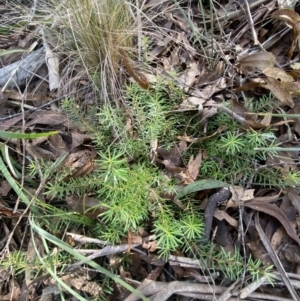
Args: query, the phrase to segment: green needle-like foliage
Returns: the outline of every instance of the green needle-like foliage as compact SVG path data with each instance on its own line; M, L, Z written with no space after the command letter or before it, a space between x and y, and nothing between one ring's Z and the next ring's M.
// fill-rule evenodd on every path
M95 160L95 169L91 174L73 179L66 183L58 175L54 175L52 181L47 182L46 193L55 198L62 199L67 195L85 195L91 192L99 199L99 206L107 209L97 217L102 221L89 230L99 238L109 243L119 243L131 233L137 232L140 227L151 230L157 241L157 247L159 255L166 259L173 251L182 250L191 256L197 254L202 262L207 262L208 256L212 264L206 268L220 270L227 278L236 279L243 272L244 263L238 250L232 254L228 254L223 250L218 252L204 246L200 248L204 230L204 224L201 212L198 205L193 199L186 196L181 200L184 204L184 209L180 208L168 199L164 199L164 195L175 195L178 189L175 181L163 176L160 169L150 163L149 152L152 142L157 139L164 146L171 146L186 128L182 121L185 117L183 113L169 114L180 101L180 96L174 97L171 102L168 98L168 87L159 85L153 90L143 90L133 83L125 89L126 98L123 109L107 104L89 111L89 117L86 119L84 112L80 111L72 100L66 100L63 104L64 109L74 121L84 125L86 120L93 120L86 127L93 139L98 156ZM205 141L200 147L207 152L207 157L203 159L200 175L206 178L229 181L236 179L241 172L251 175L253 169L252 162L259 159L264 160L270 152L257 152L253 148L273 145L274 135L269 131L256 131L250 130L242 132L232 120L226 114L220 117L227 121L229 130L225 133ZM263 273L262 265L257 265L257 261L249 261L249 269L254 278ZM257 177L262 177L263 181L272 183L270 171L262 170ZM193 131L198 126L196 117L188 129ZM272 174L273 178L278 179L278 175ZM41 166L47 170L47 163Z

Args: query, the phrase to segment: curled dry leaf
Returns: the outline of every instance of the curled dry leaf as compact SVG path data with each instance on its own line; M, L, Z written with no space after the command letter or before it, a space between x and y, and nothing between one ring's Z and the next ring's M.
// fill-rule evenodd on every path
M203 104L205 103L206 99L199 98L199 97L192 96L190 97L183 100L183 101L178 107L175 111L177 112L192 111L199 110L197 111L202 112L203 108Z
M181 173L181 175L183 178L183 183L186 185L194 182L196 179L198 175L200 166L202 161L202 151L200 150L197 155L195 159L193 155L190 157L186 170Z
M185 171L185 168L181 167L180 166L182 162L181 153L186 149L187 145L188 144L184 141L180 141L179 144L174 146L170 151L163 149L159 148L156 150L159 155L163 157L163 160L156 158L156 161L165 165L166 168L170 171L174 173L179 173Z
M61 112L49 111L43 110L45 111L36 111L29 115L27 121L25 125L26 128L38 125L43 125L48 128L50 127L50 128L54 126L63 125L67 128L71 125L71 122L65 114Z
M245 190L242 186L232 186L229 188L231 193L231 197L228 201L226 207L226 209L231 207L235 207L238 206L239 202L243 201L247 201L253 199L254 197L254 189L249 189Z
M238 229L238 221L236 220L228 214L223 210L216 208L214 213L214 217L219 220L225 220L232 226L237 229Z
M242 67L245 71L260 71L267 76L264 80L264 83L261 79L257 82L248 83L236 89L236 91L246 91L256 87L260 87L265 88L271 91L278 100L284 105L286 105L292 108L294 107L294 103L291 95L299 96L299 87L297 83L293 82L293 77L289 75L284 71L278 68L274 67L275 61L275 57L272 53L268 52L259 52L254 54L244 57L238 61L238 65ZM249 122L251 127L254 126L253 121L247 121L247 125Z
M284 228L280 226L280 227L277 228L270 241L271 245L275 251L277 251L281 249L281 246L286 245L288 245L292 243L292 239L288 236L287 236ZM281 257L284 255L281 253L278 255Z
M39 159L39 158L55 160L69 152L68 146L62 138L63 138L61 134L57 134L48 137L44 137L40 138L26 140L26 150L29 154L35 158Z
M270 126L272 118L272 114L273 108L271 111L266 114L263 118L260 123L266 127Z
M280 198L281 192L280 190L276 195L272 195L261 197L255 197L252 199L247 202L249 202L253 201L254 202L272 202L278 200L279 196Z
M199 79L197 83L197 87L200 87L208 84L212 84L218 79L222 77L225 68L225 64L224 61L220 61L214 69L207 73L208 72L206 72L199 76Z
M290 60L295 49L297 41L299 40L300 34L300 18L299 14L294 11L290 9L280 9L282 10L275 11L271 16L274 18L285 21L288 25L288 26L292 27L293 31L293 41L290 49L288 55L288 59Z
M63 167L67 167L71 169L72 174L65 178L64 180L67 181L71 178L73 178L86 175L92 171L94 167L94 163L93 160L96 156L96 151L91 147L85 147L84 149L76 151L74 151L68 155L68 156L63 163Z

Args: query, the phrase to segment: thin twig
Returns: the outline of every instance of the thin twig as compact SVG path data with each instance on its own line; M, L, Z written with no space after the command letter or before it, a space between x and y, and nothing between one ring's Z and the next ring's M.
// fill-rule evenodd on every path
M256 32L254 27L254 23L252 17L250 9L248 2L248 0L243 0L246 10L248 18L249 23L251 30L254 43L254 45L260 45L258 46L262 47L259 41L258 40Z
M65 94L64 95L50 101L38 107L33 108L25 112L25 114L35 112L35 111L43 109L54 103L79 92L89 88L90 87L84 87L80 89L73 92L72 92ZM18 113L4 117L0 118L0 121L3 121L8 120L21 115L23 113L21 112L19 113Z

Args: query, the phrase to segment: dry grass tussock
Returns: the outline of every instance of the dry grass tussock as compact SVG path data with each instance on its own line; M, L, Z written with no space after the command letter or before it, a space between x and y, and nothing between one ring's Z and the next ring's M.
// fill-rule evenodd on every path
M51 16L53 22L51 26L46 25L49 40L57 52L66 58L62 74L62 84L63 92L68 92L73 89L77 89L82 83L86 84L87 78L92 85L92 91L97 93L103 99L112 98L116 99L120 93L120 77L119 66L121 59L118 49L122 48L128 51L133 47L133 36L136 36L141 27L137 20L138 8L125 0L66 0L62 1L54 0L38 4L44 7L48 6L48 11L53 12Z

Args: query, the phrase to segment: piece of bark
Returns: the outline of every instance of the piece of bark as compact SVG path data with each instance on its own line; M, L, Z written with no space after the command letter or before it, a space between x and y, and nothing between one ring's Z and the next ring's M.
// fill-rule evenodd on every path
M12 88L18 86L23 86L29 82L30 78L32 78L37 69L42 65L45 59L45 52L44 47L32 52L20 60L3 68L0 69L0 86L6 86L6 88ZM11 77L12 73L14 75Z

